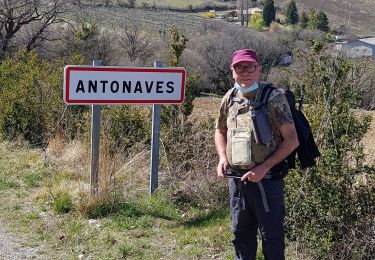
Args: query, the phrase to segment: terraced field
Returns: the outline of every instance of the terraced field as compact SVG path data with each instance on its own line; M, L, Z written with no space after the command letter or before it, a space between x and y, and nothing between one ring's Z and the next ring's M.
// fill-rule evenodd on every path
M85 10L86 19L94 21L102 26L107 28L120 29L124 27L123 24L136 24L147 28L151 31L161 33L169 31L174 24L181 32L186 33L194 32L206 22L212 22L212 20L199 16L195 14L165 10L141 9L133 9L117 7L87 7ZM222 22L222 26L236 26L229 23ZM74 12L69 15L73 16Z

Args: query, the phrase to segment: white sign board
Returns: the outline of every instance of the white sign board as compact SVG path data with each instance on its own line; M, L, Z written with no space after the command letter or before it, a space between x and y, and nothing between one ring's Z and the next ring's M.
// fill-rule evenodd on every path
M67 65L64 70L64 97L65 103L70 105L75 104L179 104L184 103L186 74L185 70L181 68L163 68L118 67L96 66L83 66Z

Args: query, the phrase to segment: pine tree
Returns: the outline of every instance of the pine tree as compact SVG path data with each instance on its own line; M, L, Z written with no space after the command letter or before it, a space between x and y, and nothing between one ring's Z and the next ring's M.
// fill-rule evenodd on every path
M311 9L308 14L308 28L311 29L315 29L327 32L329 31L328 20L327 16L326 15L323 11L316 12L315 10Z
M317 29L316 15L316 11L313 9L309 9L307 15L308 20L307 21L307 27L312 30Z
M287 11L287 23L289 24L293 24L293 25L298 23L299 19L298 10L296 4L294 0L293 0L289 3Z
M302 28L304 29L307 28L308 24L308 17L306 13L307 12L302 12L300 22L301 29Z
M266 26L269 26L271 22L275 20L276 12L276 10L274 6L274 1L272 0L266 0L264 5L263 12L263 19Z
M317 29L326 32L328 32L329 29L328 22L329 24L327 15L322 11L319 11L316 15L316 25Z

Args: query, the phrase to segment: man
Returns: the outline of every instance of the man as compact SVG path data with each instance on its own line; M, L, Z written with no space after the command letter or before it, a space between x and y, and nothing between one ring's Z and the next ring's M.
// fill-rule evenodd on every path
M273 90L269 96L266 109L270 129L263 129L257 132L250 114L252 104L259 100L259 96L266 84L259 82L262 68L255 52L249 49L235 51L232 57L231 69L235 83L234 87L226 93L222 101L215 132L215 142L219 158L217 173L220 178L228 177L229 181L230 201L232 220L232 228L234 235L235 259L256 259L257 243L257 232L259 228L262 239L263 254L267 260L284 259L285 246L284 241L284 184L282 179L273 176L279 176L285 159L299 144L293 120L286 97L277 89ZM271 137L270 143L262 143L255 137L268 131ZM230 178L231 173L241 173L240 178Z

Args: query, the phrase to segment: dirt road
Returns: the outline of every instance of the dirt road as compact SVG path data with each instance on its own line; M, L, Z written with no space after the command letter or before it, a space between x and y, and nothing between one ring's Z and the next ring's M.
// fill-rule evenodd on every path
M41 246L34 248L27 245L31 243L25 239L20 237L15 233L9 230L6 224L0 219L0 259L47 259L48 257L42 254L45 252Z

